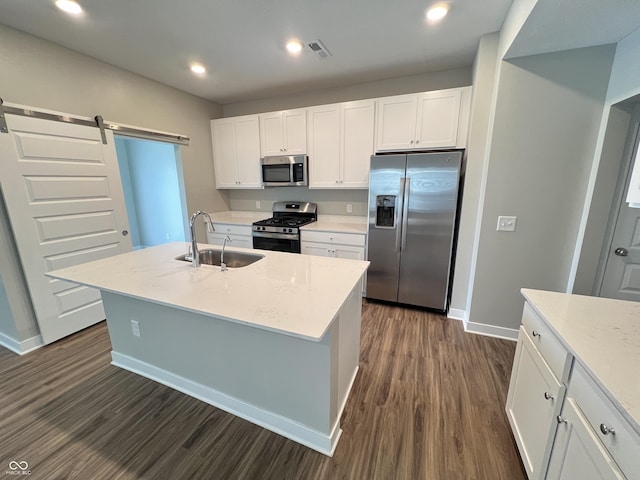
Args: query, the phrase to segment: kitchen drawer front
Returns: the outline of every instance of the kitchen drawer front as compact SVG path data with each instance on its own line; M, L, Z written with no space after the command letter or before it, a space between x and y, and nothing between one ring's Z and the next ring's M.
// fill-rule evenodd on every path
M225 244L224 240L228 235L231 241L227 241L226 244L227 246L243 248L253 248L253 238L250 236L240 235L211 233L207 233L207 242L208 244L221 246Z
M581 365L576 362L574 366L569 384L568 395L575 399L577 404L599 439L609 452L615 461L628 478L632 478L640 472L640 436L634 430L591 378ZM603 434L601 425L614 429L615 433Z
M301 238L303 241L335 244L360 246L365 247L365 235L329 232L309 231L301 230Z
M522 325L526 334L535 346L558 380L563 383L567 382L572 360L572 356L564 347L539 316L528 303L525 303L523 314Z
M215 233L220 234L252 236L252 226L248 225L226 224L216 223L212 223L215 229Z

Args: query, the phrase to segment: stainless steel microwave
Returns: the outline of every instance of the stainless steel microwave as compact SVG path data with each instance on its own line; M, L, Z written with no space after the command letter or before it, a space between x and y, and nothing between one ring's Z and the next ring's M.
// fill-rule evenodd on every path
M306 155L285 155L283 156L277 156L265 157L261 159L262 180L264 187L277 186L304 186L308 185L308 160Z

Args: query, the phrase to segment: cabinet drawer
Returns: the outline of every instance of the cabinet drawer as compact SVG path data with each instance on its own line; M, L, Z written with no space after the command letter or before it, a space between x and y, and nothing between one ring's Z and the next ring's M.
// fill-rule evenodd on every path
M607 449L615 461L628 478L633 478L640 470L640 436L634 430L591 378L581 365L576 363L574 366L569 384L568 395L574 399L598 438ZM601 430L605 427L614 429L615 433L604 434Z
M525 332L528 337L536 347L551 370L559 381L565 383L568 379L569 371L571 366L572 356L564 347L539 316L528 303L525 303L523 314L522 325Z
M251 236L252 234L252 230L251 226L247 225L228 224L216 223L214 221L213 225L215 229L215 233L220 234L240 235Z
M307 231L301 229L301 240L309 242L315 242L335 244L350 245L360 246L364 247L365 243L365 235L331 232Z

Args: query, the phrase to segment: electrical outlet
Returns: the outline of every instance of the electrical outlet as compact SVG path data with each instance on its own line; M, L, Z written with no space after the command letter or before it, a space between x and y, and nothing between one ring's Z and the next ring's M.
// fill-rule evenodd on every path
M137 337L141 337L141 335L138 321L132 319L131 322L132 331L133 335Z
M168 232L166 233L165 234L165 238L166 240L170 240L170 233Z
M255 202L256 208L256 209L260 209L261 207L261 203L259 200Z
M517 216L499 216L496 231L503 231L514 232L516 229Z
M346 206L347 213L351 213L353 212L353 208L352 204L348 203Z

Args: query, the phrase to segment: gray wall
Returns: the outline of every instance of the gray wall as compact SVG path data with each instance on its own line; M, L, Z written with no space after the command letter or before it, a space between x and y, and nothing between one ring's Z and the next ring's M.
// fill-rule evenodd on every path
M3 315L3 319L0 323L0 331L4 334L17 342L20 342L39 335L39 330L26 284L19 261L18 254L3 197L0 194L0 281L4 284L3 289L6 295L9 311L0 311L0 315ZM9 325L10 321L14 326Z
M0 24L0 68L2 75L0 94L4 101L91 117L101 115L106 120L135 126L187 135L191 138L190 146L181 148L187 192L187 204L190 212L199 209L217 211L228 209L228 199L215 189L210 128L210 119L222 116L221 106L102 62Z
M181 148L186 188L188 211L199 209L213 211L229 210L228 196L215 190L210 128L210 119L221 116L222 108L216 104L191 95L10 28L0 25L0 95L5 102L25 105L85 116L102 115L106 120L146 128L184 134L191 138L190 146ZM21 281L15 271L3 265L0 271L10 302L23 303L26 310L29 301L25 291L20 291ZM39 334L37 328L25 309L17 316L14 310L18 342ZM6 243L2 241L0 248L3 262L14 257Z
M224 117L258 113L325 104L433 90L472 85L471 68L456 69L426 74L395 78L387 80L364 83L345 87L325 89L317 91L248 102L223 105ZM324 214L365 216L367 212L368 195L366 190L321 190L302 188L272 188L263 190L228 190L231 209L256 211L255 200L261 200L261 210L270 211L272 202L286 200L306 200L318 203L319 213ZM348 203L352 204L352 213L347 212L346 207Z
M522 299L519 291L521 287L566 291L592 163L615 49L610 45L526 57L501 64L480 234L469 317L472 322L517 330L521 321ZM497 215L514 215L518 217L517 232L496 232Z
M604 265L601 261L601 255L604 243L607 239L608 226L612 229L615 223L615 217L612 212L621 167L625 162L625 149L629 147L628 142L631 113L614 106L610 111L595 185L592 198L584 237L581 247L579 263L572 291L573 293L587 295L598 295L600 289L598 279Z
M466 86L471 85L472 75L471 68L460 68L436 72L395 78L379 81L356 84L351 86L330 88L285 96L274 97L266 99L223 105L223 112L225 117L274 111L318 105L388 96Z
M499 33L492 33L482 37L478 49L473 68L473 91L470 118L470 127L466 160L466 167L462 205L461 209L458 242L450 308L461 311L466 311L470 283L473 272L472 268L474 237L479 222L478 213L482 198L481 185L490 125L490 118L498 55L497 51L498 47ZM460 312L451 311L451 315L465 315Z
M16 340L17 335L16 326L11 309L5 288L0 276L0 335L5 335L10 338Z

